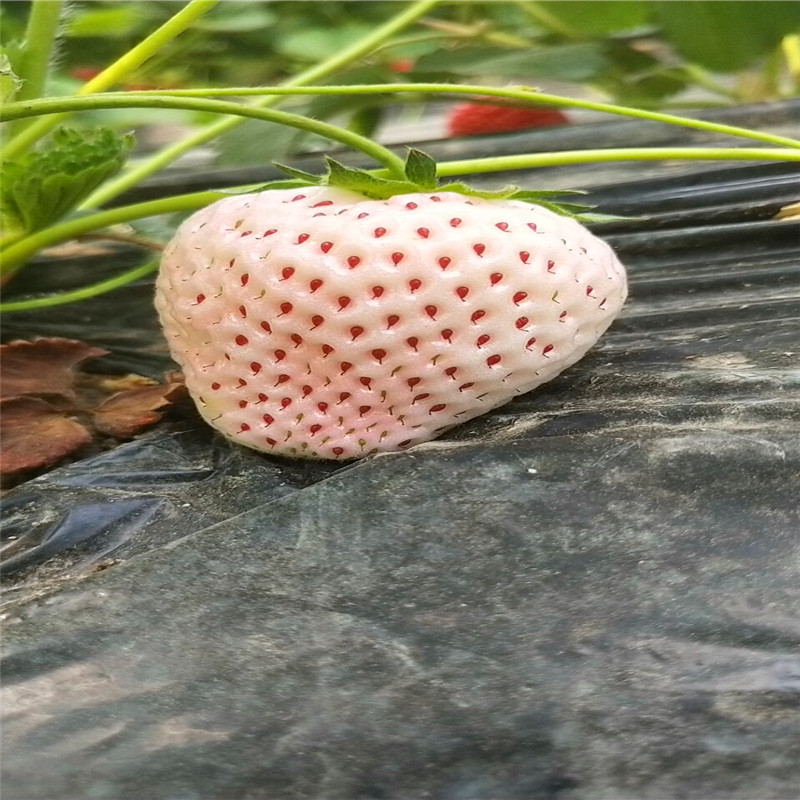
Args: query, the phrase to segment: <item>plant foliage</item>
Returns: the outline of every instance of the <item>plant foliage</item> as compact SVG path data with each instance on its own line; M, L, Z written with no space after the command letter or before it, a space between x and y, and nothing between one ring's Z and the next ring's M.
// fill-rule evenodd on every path
M16 160L5 161L0 168L0 210L4 224L27 233L39 230L64 217L85 197L106 180L120 170L133 143L133 136L129 134L121 136L107 128L98 128L89 132L60 128L54 132L48 149L29 153Z

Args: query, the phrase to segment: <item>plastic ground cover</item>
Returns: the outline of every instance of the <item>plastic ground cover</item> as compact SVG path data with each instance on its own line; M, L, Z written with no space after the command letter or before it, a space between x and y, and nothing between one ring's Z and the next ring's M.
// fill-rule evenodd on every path
M638 165L618 165L616 184L588 168L573 176L605 211L648 217L601 228L630 270L632 299L597 349L553 382L424 446L348 465L302 464L242 450L219 439L189 413L111 452L57 469L5 496L4 795L10 798L450 798L454 800L730 798L787 798L800 782L800 515L797 489L800 484L800 222L774 222L778 208L800 198L797 167L774 165L672 167L640 180ZM143 282L116 296L71 307L32 329L30 316L10 317L3 336L78 336L114 352L103 367L155 375L169 366L150 306L151 286ZM628 121L603 128L609 141L628 142L650 129ZM520 148L543 134L492 139L495 147Z

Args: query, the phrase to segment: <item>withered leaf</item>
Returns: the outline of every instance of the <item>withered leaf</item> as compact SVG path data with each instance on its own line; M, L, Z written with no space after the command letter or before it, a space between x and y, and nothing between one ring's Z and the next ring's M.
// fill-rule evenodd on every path
M40 468L51 464L69 455L90 442L91 434L83 425L67 417L58 409L42 399L33 397L14 397L0 401L0 473L5 476Z
M31 341L14 341L0 347L0 397L5 398L27 396L62 397L72 401L75 396L73 389L75 367L87 360L108 354L106 350L92 346L80 341L56 337L50 338L38 338Z
M116 393L103 402L94 412L93 419L95 428L102 433L121 439L130 439L148 426L160 420L164 414L157 410L165 407L186 395L185 384L181 381L174 380L164 385L143 386Z
M775 216L775 220L796 220L800 218L800 200L782 207Z

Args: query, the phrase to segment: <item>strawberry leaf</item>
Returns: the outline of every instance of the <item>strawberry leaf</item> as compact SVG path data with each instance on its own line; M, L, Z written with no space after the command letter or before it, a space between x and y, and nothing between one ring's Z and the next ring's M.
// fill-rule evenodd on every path
M272 162L272 165L283 172L296 179L301 180L313 185L318 185L320 181L320 176L292 167L276 162Z
M0 54L0 102L4 103L12 101L14 96L20 88L22 84L21 80L14 72L8 57L4 52Z
M571 216L591 210L592 206L584 204L570 203L559 203L546 200L540 198L536 201L536 204L554 211L563 215Z
M166 407L186 394L184 381L173 380L166 384L159 384L136 387L119 392L106 399L94 412L93 421L95 428L102 433L120 439L132 438L148 426L158 422L164 415L159 409Z
M271 181L261 185L255 189L239 190L218 190L222 193L227 194L248 194L271 190L289 189L296 188L302 188L318 184L303 180L285 179L279 180Z
M0 169L0 211L6 224L11 228L31 232L41 229L65 216L84 198L108 178L120 170L133 143L133 135L120 136L107 127L85 132L62 128L54 132L49 149L30 153L18 159L5 162Z
M556 203L539 199L536 204L562 216L566 216L582 223L595 222L629 221L643 218L641 217L634 217L611 215L592 212L593 206L570 203Z
M374 199L384 199L399 194L413 193L419 190L418 186L410 182L389 180L379 178L364 170L348 167L326 156L328 173L323 179L323 185L326 185L358 192Z
M84 362L108 354L106 350L92 346L78 340L55 338L39 338L32 341L17 340L1 346L0 373L3 398L25 396L58 397L68 399L74 399L75 369Z
M92 436L85 427L49 403L39 398L29 397L15 397L1 401L2 413L0 417L1 448L0 472L4 478L37 469L54 463L69 455L90 442Z
M584 223L625 222L644 220L649 218L646 216L627 216L599 213L591 211L584 211L572 216L578 221Z
M521 190L513 194L509 199L516 199L523 200L527 202L535 202L553 197L557 197L569 194L574 194L583 195L587 193L582 190L573 190L560 189L556 190Z
M405 174L409 181L415 184L423 191L434 191L437 187L437 166L435 160L423 152L414 148L409 148L407 158L405 164Z
M447 192L453 192L469 196L485 199L508 199L513 196L519 191L519 187L511 185L506 186L498 190L483 190L475 189L466 184L459 182L440 185L436 191Z

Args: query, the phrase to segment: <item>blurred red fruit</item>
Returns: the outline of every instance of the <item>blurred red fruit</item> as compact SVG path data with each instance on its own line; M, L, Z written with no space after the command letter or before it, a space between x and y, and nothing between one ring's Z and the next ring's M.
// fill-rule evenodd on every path
M80 81L89 82L102 72L101 68L90 66L77 66L70 69L68 73L69 76ZM178 88L175 86L170 86L158 85L150 83L125 83L120 88L125 91L143 91L170 88Z
M91 66L77 66L69 70L68 74L71 77L81 81L87 82L93 79L102 71L100 68Z
M411 72L414 66L414 60L410 58L399 58L388 62L387 66L390 71L395 73L402 74Z
M518 107L508 105L471 102L454 105L447 118L447 132L449 136L455 137L507 132L564 125L569 122L566 116L556 109L546 108Z

